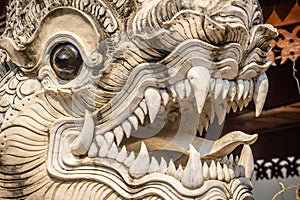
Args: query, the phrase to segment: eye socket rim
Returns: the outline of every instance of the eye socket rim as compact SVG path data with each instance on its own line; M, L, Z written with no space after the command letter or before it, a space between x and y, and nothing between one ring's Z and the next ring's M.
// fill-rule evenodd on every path
M60 79L64 81L70 81L76 78L81 69L83 64L83 60L81 54L79 50L75 45L70 42L66 41L67 42L61 42L55 45L50 52L50 64L55 73L58 77ZM55 62L60 53L67 53L62 51L67 51L72 53L74 55L69 55L70 59L76 59L72 61L66 61L64 62L69 62L67 66L62 67L58 65L62 65ZM69 64L77 64L73 66Z

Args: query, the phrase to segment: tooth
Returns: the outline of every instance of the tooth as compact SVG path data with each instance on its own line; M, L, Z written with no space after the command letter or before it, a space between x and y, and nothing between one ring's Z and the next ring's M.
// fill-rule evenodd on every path
M119 152L118 151L117 147L115 143L112 143L111 147L107 155L108 158L115 159Z
M108 148L109 148L106 141L104 140L101 147L100 146L99 154L98 152L99 157L103 157L102 158L107 156L108 152Z
M222 91L223 87L223 80L221 79L216 79L215 89L214 94L214 99L217 99L220 95Z
M176 99L177 95L176 90L175 92L175 88L172 84L170 87L171 94L173 99Z
M217 162L217 179L221 181L225 180L224 179L224 175L222 167L220 163L221 162Z
M245 177L245 170L244 166L240 165L239 164L240 173L240 177Z
M113 131L114 136L116 137L117 145L119 146L123 139L124 134L123 129L119 126L117 126Z
M231 179L229 170L227 165L225 164L224 163L223 168L224 178L225 182L229 182Z
M212 78L210 81L210 93L214 94L215 91L216 79Z
M174 175L174 176L177 180L181 180L182 174L183 174L183 170L181 164L179 164L179 166Z
M205 122L205 129L207 133L209 126L209 121L206 117Z
M230 180L234 179L235 177L235 173L234 169L232 165L227 165L229 166L229 170Z
M226 112L227 104L226 106L227 101L223 100L220 98L213 100L214 108L215 112L218 118L218 122L220 126L224 121L226 116Z
M253 171L254 171L254 161L252 151L249 145L244 145L242 150L241 153L240 159L238 164L244 166L245 170L245 177L251 179Z
M244 90L243 99L246 99L248 96L250 88L250 84L248 80L245 80L244 83Z
M146 103L148 107L149 111L150 123L153 123L159 111L161 102L161 97L158 89L153 88L149 87L151 88L147 88L145 92L145 97Z
M151 158L151 162L149 166L148 173L150 173L148 174L153 173L159 170L159 164L157 160L156 161L155 157L152 156Z
M204 127L201 125L199 125L198 129L200 137L201 135L202 137Z
M203 167L203 176L204 180L209 180L210 176L209 178L209 168L206 162L204 162Z
M135 114L139 119L142 125L143 123L144 125L144 116L145 118L143 110L139 107L134 111Z
M139 104L144 113L144 115L147 115L148 111L147 106L145 102L145 99L144 99L139 103L141 104Z
M127 138L129 138L131 134L132 128L131 124L128 120L124 120L121 126L122 126L123 130L125 133Z
M231 81L230 84L229 97L230 95L231 103L233 101L237 92L236 85L234 81Z
M96 157L99 150L96 143L94 142L93 142L88 152L88 157L94 158L95 157Z
M249 96L248 94L248 98L244 101L244 107L247 107L250 101L252 100Z
M132 151L129 156L128 156L124 162L124 165L128 167L130 167L135 159L135 156L133 151Z
M252 96L254 92L254 85L253 80L249 80L250 85L249 88L249 95L247 96L251 97L252 97Z
M166 172L167 175L172 176L176 173L176 168L174 163L172 159L171 159L169 163L169 166Z
M254 101L256 109L256 117L258 117L260 115L264 105L266 98L266 97L268 90L269 85L268 80L268 79L265 73L263 73L258 77L257 82L255 88Z
M105 139L104 139L103 135L96 135L96 141L99 147L101 147Z
M188 80L185 80L185 84L184 82L185 86L185 91L186 97L189 97L191 93L192 89L191 90L191 86Z
M236 178L240 177L240 169L239 165L235 165L234 168L234 173Z
M230 103L233 111L234 113L238 111L237 110L238 107L235 101L231 101Z
M237 105L238 103L239 110L242 111L244 107L244 104L242 100L238 100Z
M127 153L126 146L124 145L119 153L116 158L117 161L121 163L124 162L127 157Z
M210 122L213 123L215 118L215 111L213 103L211 101L211 105L210 108L211 106L210 117Z
M205 104L206 109L207 107L206 111L206 117L209 123L209 125L213 123L214 119L214 112L213 105L210 100L212 99L210 97L207 101L207 106Z
M226 113L229 114L231 109L231 103L229 102L227 102Z
M110 147L112 144L114 140L114 134L111 132L107 132L104 136L106 140L108 148L110 148Z
M159 168L159 172L165 174L167 169L167 163L163 157L161 157L161 160Z
M180 100L184 99L185 95L185 88L184 81L180 81L176 83L175 88L176 91Z
M222 99L226 99L228 92L229 92L230 84L228 80L224 80L223 91L222 95Z
M192 67L189 71L187 75L188 80L189 80L193 89L194 94L197 105L198 113L201 113L202 109L203 109L204 105L209 89L210 79L210 75L209 70L203 67Z
M128 117L128 121L130 121L134 129L137 130L138 128L138 120L136 116L132 115Z
M79 156L81 155L85 155L88 151L92 143L94 135L94 128L95 126L91 111L86 110L85 113L84 121L82 129L77 138L73 143L71 148L71 152L75 155Z
M222 160L222 163L225 164L228 162L228 157L226 156L224 156Z
M234 162L233 154L230 154L229 157L227 164L228 162L228 166L229 165L233 164Z
M139 178L143 176L147 173L150 162L148 151L146 146L143 141L141 144L141 148L139 153L137 157L130 167L129 169L129 173L135 178Z
M212 180L216 180L217 176L217 172L216 165L214 160L212 160L209 168L210 175L210 179Z
M166 106L168 104L169 100L169 95L166 90L160 90L161 97L163 101L164 106Z
M237 156L236 155L234 163L237 164L239 163L239 157Z
M193 145L190 145L190 152L189 159L186 166L185 171L184 169L183 174L181 180L182 183L185 187L193 189L197 188L203 184L203 176L202 171L203 173L202 166L202 165L200 157L200 153L195 149Z
M237 93L238 95L237 100L240 100L244 92L244 81L242 80L237 80L238 88L237 89Z

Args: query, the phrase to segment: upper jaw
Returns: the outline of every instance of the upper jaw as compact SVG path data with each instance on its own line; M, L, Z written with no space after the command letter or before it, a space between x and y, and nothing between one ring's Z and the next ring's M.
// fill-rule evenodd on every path
M205 42L198 40L191 39L184 42L177 47L164 59L158 63L140 64L132 70L122 90L117 93L108 104L101 108L98 112L98 123L102 130L106 132L113 128L114 124L119 124L127 118L129 114L133 113L141 101L147 97L161 99L155 102L155 108L153 112L157 113L162 100L164 107L170 98L182 100L194 96L199 114L205 111L211 122L216 113L219 120L219 124L223 123L227 111L231 108L235 112L239 106L240 110L249 103L253 98L256 105L256 115L259 115L264 104L268 88L268 80L264 72L269 67L270 63L266 61L266 53L257 48L253 50L249 57L242 59L243 55L242 47L238 43L233 43L219 47L213 46ZM215 60L215 55L212 54L213 51L218 53L218 60ZM207 98L209 98L212 105L204 105L208 103ZM212 111L210 115L205 108L205 107ZM203 123L203 127L208 126ZM113 122L110 121L113 117Z

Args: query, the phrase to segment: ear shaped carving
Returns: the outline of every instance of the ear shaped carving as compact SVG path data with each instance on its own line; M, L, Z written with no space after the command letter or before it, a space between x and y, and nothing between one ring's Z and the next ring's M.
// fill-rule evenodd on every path
M27 58L25 53L23 49L21 49L15 45L15 43L12 39L5 37L1 38L0 39L0 49L3 49L9 56L11 60L15 65L20 66L24 66L26 62L28 62L29 59Z

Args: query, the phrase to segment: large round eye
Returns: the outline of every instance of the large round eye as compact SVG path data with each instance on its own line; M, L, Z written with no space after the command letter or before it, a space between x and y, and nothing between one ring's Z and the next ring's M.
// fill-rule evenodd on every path
M53 69L59 78L63 80L70 80L75 78L82 64L82 58L79 51L78 50L75 46L69 43L64 43L57 45L53 50L52 49L50 62Z

